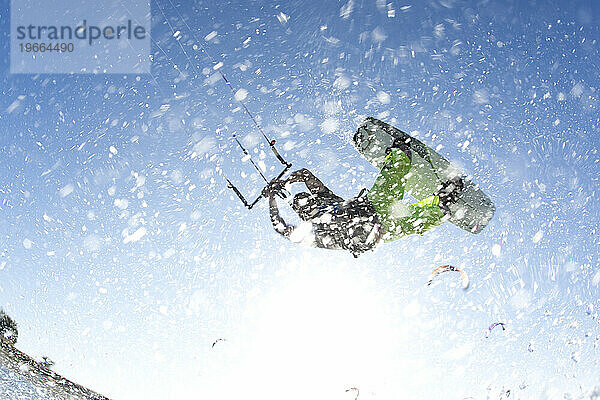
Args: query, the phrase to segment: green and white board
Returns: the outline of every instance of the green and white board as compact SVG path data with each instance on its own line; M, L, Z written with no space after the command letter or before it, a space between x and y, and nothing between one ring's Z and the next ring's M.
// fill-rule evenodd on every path
M402 131L388 124L374 118L368 117L359 127L354 137L354 143L358 151L373 165L380 170L385 165L386 149L393 147L394 143L405 143L409 145L412 155L412 165L407 177L405 191L420 201L430 196L438 191L442 184L453 178L459 177L463 178L464 186L456 202L450 206L450 212L449 221L461 228L472 233L479 233L489 222L494 214L495 208L493 203L485 193L480 189L457 168L446 159L416 139Z

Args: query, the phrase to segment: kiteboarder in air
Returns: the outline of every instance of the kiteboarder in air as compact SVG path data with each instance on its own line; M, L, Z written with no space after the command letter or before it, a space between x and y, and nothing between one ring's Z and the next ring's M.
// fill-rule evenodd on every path
M420 142L400 130L373 118L368 118L360 126L353 139L358 151L381 171L369 191L363 190L354 198L346 200L336 195L307 169L296 170L286 180L274 179L264 188L262 195L269 199L271 221L276 231L290 240L319 248L348 250L356 257L366 251L373 249L381 240L392 241L411 234L422 234L447 220L472 233L478 233L489 221L495 209L488 197L476 187L446 160ZM285 186L302 182L309 191L295 194L291 203L292 208L304 222L298 226L288 225L280 215L276 199L284 190ZM406 190L419 201L412 204L402 202Z

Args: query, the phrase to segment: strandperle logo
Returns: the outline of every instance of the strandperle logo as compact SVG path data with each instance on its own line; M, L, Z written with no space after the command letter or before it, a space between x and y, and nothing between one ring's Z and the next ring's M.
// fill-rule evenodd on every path
M138 0L131 2L108 0L81 0L75 3L71 0L11 0L11 73L90 73L94 74L109 73L150 73L150 0Z
M133 24L131 20L127 20L127 24L122 26L105 26L101 27L92 25L88 26L87 21L83 20L82 24L74 28L70 26L38 26L34 25L20 26L16 28L18 40L28 40L32 41L37 40L47 41L54 40L74 40L72 39L86 40L90 46L98 39L112 40L124 38L130 40L134 39L141 40L146 38L146 28L137 24Z

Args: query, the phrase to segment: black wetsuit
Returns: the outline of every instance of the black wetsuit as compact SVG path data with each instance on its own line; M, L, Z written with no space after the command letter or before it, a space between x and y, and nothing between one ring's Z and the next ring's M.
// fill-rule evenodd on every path
M305 193L304 199L300 200L298 206L301 212L309 217L303 219L311 224L311 245L319 248L348 250L356 257L362 253L375 247L380 237L381 225L372 204L364 194L364 190L356 197L346 200L336 195L329 189L320 183L311 173L304 179L314 179L318 182L317 186L306 184L312 193ZM271 214L273 225L277 231L288 238L292 238L295 227L287 225L280 216L273 199L271 203ZM298 238L300 242L305 242L306 238Z

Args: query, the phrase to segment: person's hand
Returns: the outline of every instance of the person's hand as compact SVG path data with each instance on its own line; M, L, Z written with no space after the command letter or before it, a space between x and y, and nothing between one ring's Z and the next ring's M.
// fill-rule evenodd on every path
M261 193L263 197L267 198L271 196L272 192L271 191L270 184L267 184L263 189Z
M284 186L284 182L280 180L274 179L266 185L262 192L263 197L268 197L273 195L277 195L281 197L282 192L285 190Z
M285 182L280 180L273 180L269 185L271 188L271 193L278 196L284 198L283 194L285 191Z

